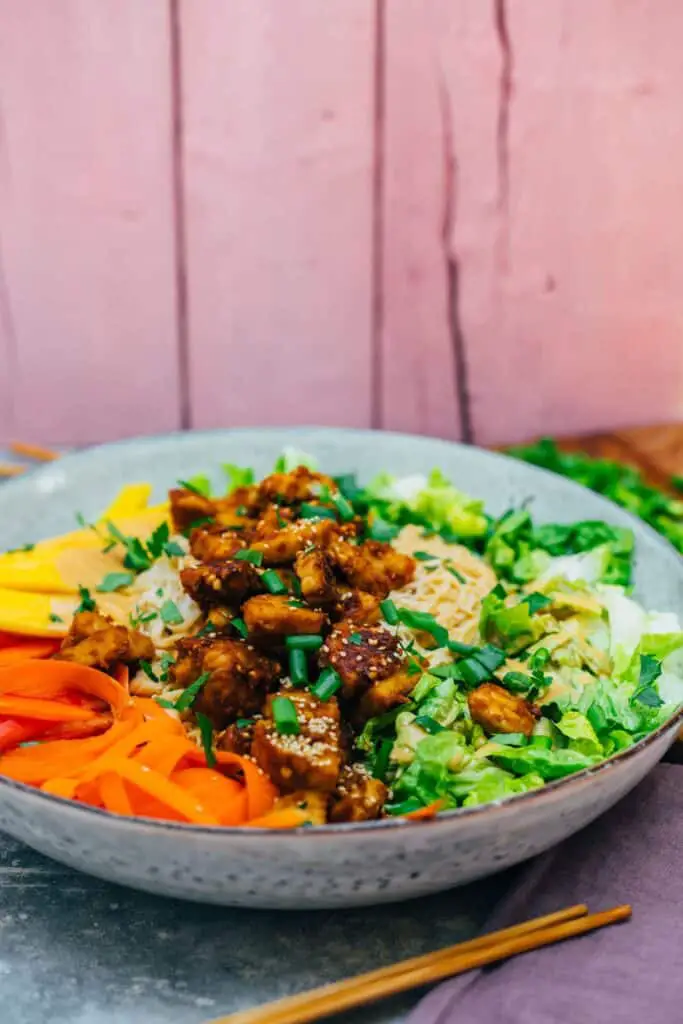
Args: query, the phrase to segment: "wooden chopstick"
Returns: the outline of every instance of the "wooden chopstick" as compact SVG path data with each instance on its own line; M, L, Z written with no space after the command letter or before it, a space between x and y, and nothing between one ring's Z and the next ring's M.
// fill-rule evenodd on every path
M17 441L10 444L10 449L13 453L33 460L45 462L53 461L59 458L59 453L39 445Z
M303 1024L420 986L426 985L475 968L627 919L631 914L630 906L622 906L586 917L587 907L578 905L446 949L289 997L252 1009L216 1019L211 1024Z

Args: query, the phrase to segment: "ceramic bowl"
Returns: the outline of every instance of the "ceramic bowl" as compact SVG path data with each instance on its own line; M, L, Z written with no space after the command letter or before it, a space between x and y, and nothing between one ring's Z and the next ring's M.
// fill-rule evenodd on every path
M586 825L632 789L664 754L679 728L680 714L643 741L599 766L501 803L447 812L428 822L392 820L278 832L207 828L122 818L56 798L0 777L0 828L45 854L100 878L156 893L224 905L275 908L347 907L415 897L477 879L538 854ZM250 429L176 435L128 441L72 455L0 488L0 550L73 528L75 510L94 518L124 482L153 481L159 497L179 478L213 469L227 461L253 465L258 473L266 473L285 444L316 454L326 471L336 474L353 471L366 480L382 468L403 475L441 467L462 489L483 498L493 514L526 500L538 521L568 521L597 518L634 529L637 540L636 593L646 606L683 613L683 559L653 531L610 503L571 482L503 456L437 440L394 434L345 429Z

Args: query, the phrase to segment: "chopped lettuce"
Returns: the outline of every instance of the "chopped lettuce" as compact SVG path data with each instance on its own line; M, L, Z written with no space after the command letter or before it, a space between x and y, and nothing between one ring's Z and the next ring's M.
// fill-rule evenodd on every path
M518 651L539 639L547 630L548 623L545 616L532 613L530 604L526 599L513 604L507 602L505 598L498 593L496 588L483 600L480 618L480 631L485 640L509 652Z
M504 768L516 775L524 776L530 773L536 774L546 781L552 781L592 766L599 760L601 756L590 756L579 751L567 748L552 750L532 745L524 748L508 748L491 755L491 759L500 767Z
M601 757L603 753L602 745L592 725L585 715L573 710L567 710L556 724L556 729L568 740L567 748L576 751L589 757Z
M412 522L423 525L432 531L463 539L483 537L488 527L488 521L483 512L483 503L468 496L455 488L439 469L433 469L428 477L419 474L399 479L387 473L380 474L364 491L362 498L370 508L378 506L378 511L390 522L403 524Z

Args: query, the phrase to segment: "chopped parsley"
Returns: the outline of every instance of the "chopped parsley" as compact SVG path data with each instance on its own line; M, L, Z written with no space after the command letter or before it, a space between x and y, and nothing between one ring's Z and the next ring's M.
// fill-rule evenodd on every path
M197 711L196 716L197 724L199 728L207 766L212 769L217 762L216 754L213 748L213 726L211 720L203 713Z
M113 572L107 574L96 587L97 592L104 593L108 593L113 592L125 587L130 586L134 578L132 573L128 572Z
M161 607L159 614L163 622L167 625L179 625L183 623L184 619L177 606L172 600L167 599Z
M81 612L89 611L87 612L95 611L96 603L92 597L89 590L83 586L79 586L78 589L79 595L81 599L79 604L75 611L75 615Z
M175 702L174 707L179 712L184 711L190 708L202 688L210 677L211 672L204 672L188 687L182 692Z

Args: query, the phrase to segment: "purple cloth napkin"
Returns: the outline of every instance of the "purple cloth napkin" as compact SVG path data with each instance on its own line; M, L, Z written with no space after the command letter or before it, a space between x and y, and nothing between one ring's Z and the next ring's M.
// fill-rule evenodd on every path
M587 903L591 912L628 902L634 907L632 920L450 980L429 993L411 1015L407 1024L610 1024L675 1024L683 1019L683 944L680 937L683 908L683 766L662 764L631 794L592 825L533 862L487 924L486 932L577 903Z

